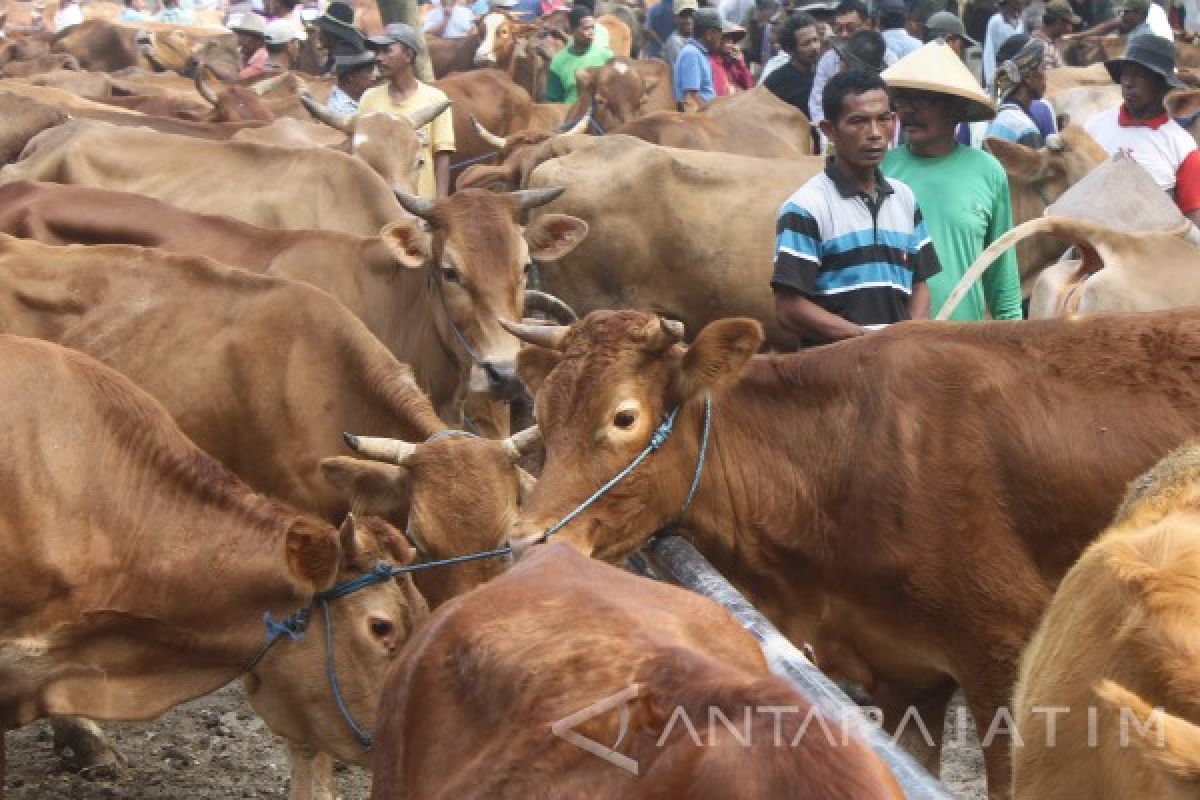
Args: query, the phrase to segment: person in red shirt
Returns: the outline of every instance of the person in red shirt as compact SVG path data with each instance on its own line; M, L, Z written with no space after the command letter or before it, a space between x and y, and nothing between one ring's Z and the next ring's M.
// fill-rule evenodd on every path
M745 28L722 20L722 47L709 52L709 60L712 68L714 91L719 98L753 88L753 79L746 65L738 43L746 36Z

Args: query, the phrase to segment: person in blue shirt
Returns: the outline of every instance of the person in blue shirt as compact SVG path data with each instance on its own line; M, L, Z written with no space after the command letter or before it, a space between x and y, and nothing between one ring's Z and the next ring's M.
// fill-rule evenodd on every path
M673 77L674 95L680 110L689 111L699 110L716 97L709 54L720 50L722 43L722 21L718 12L711 8L702 8L695 12L693 38L689 39L681 50L674 67Z
M673 31L675 23L673 8L673 3L669 0L661 0L646 13L644 28L643 52L646 58L658 58L662 52L662 46Z

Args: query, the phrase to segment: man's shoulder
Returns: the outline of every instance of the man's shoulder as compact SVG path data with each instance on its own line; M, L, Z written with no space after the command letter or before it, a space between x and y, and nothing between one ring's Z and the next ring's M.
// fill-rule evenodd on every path
M780 209L780 213L801 212L816 217L819 210L829 205L831 194L836 194L836 189L823 169L799 187L785 200Z
M1105 131L1116 126L1120 107L1118 106L1093 114L1084 127L1086 132L1094 136L1094 132L1101 131Z
M366 90L360 98L359 103L359 109L362 111L386 109L390 105L390 101L387 95L388 87L385 85L380 85Z
M418 90L414 94L414 99L418 98L424 103L434 103L438 102L449 101L448 95L440 89L434 86L418 81ZM386 86L381 88L386 90Z

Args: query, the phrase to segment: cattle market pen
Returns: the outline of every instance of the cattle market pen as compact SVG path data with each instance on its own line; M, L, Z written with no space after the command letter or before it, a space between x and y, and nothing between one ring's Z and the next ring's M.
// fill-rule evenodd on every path
M889 767L907 798L950 800L951 794L909 755L893 743L888 735L865 715L859 707L788 640L686 540L674 535L660 535L629 560L634 571L659 580L665 579L703 595L721 604L759 641L771 671L788 680L828 719L840 725L871 747Z

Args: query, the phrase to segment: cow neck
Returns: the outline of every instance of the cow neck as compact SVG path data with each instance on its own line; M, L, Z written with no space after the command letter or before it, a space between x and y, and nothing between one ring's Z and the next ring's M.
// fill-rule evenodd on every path
M87 641L82 629L121 639L123 633L139 654L138 663L156 665L151 677L123 661L100 666L105 680L89 690L89 702L100 702L120 717L126 680L136 681L138 688L137 715L160 713L181 702L221 687L239 675L263 643L263 611L286 614L308 601L287 571L284 540L288 530L298 524L315 531L328 526L316 520L285 512L282 504L254 494L241 484L220 474L201 486L178 474L164 474L158 465L148 465L147 473L112 487L109 520L94 519L94 528L121 532L93 545L93 555L73 591L79 613L76 641ZM79 663L93 663L107 654L75 653ZM207 473L216 465L200 464Z
M714 408L706 472L689 511L681 521L700 551L753 598L773 606L763 594L771 589L785 563L796 579L816 581L819 575L833 574L838 554L836 536L823 512L831 506L830 487L853 465L837 454L846 448L829 444L831 435L854 429L857 413L843 389L845 383L823 370L796 370L798 358L815 365L815 359L803 355L786 357L782 371L770 363L781 357L760 357L748 369L749 376L714 394ZM684 434L680 445L684 454L696 453L704 403L698 398L688 403L678 424ZM687 454L672 461L683 491L691 474Z

